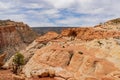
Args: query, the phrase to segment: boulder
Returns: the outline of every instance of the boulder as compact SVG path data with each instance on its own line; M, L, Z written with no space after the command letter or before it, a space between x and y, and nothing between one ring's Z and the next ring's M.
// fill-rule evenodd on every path
M48 77L49 75L49 71L47 69L43 69L41 70L35 70L31 72L31 74L34 78L34 76L43 77Z
M55 75L55 71L51 69L49 71L49 77L53 78Z
M12 75L12 80L26 80L24 77L16 75Z

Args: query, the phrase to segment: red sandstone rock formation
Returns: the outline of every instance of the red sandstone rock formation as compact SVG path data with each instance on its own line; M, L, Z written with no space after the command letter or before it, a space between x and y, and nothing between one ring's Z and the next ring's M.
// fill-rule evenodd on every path
M0 57L0 67L4 65L4 60L6 56L5 52L4 54L1 54Z
M39 43L46 42L47 42L58 37L60 35L55 32L49 32L47 33L43 36L37 38L36 41L37 42L41 42Z
M114 37L120 37L120 31L116 31L118 32L114 31L100 30L93 28L68 28L70 29L66 29L62 31L61 35L64 36L68 36L68 37L73 35L69 35L72 33L76 34L76 38L83 40L88 41L96 39L110 38L114 38L112 37L116 38Z
M23 51L21 51L27 60L25 66L24 66L22 71L26 77L33 77L37 78L42 77L52 77L56 79L57 80L120 80L120 41L119 36L120 38L120 32L117 28L112 30L113 29L109 30L108 28L103 28L103 25L101 25L97 27L85 28L72 28L66 29L61 32L61 34L58 34L54 32L49 32L46 34L38 38ZM119 27L119 26L116 23L117 27ZM104 26L107 27L107 26L108 25ZM75 39L70 39L73 38Z
M90 79L97 80L101 80L108 79L119 80L120 73L116 77L111 75L114 75L120 72L120 64L116 64L116 59L119 63L120 59L120 56L118 59L117 57L119 54L119 52L118 52L114 53L114 48L112 49L113 46L108 45L110 44L102 43L103 45L100 47L107 45L110 47L109 51L108 53L107 48L99 48L100 46L97 47L93 45L98 42L96 42L96 41L89 46L89 41L88 43L75 40L73 41L67 41L65 38L64 42L62 41L50 41L50 44L48 44L42 48L36 50L35 54L33 56L28 62L23 69L23 71L27 77L43 76L43 74L45 74L47 75L43 77L47 77L51 74L50 73L49 71L53 71L55 79L62 78L59 80L92 80ZM119 51L120 47L116 44L110 43L115 46L117 52L118 51ZM107 41L114 42L114 40L110 41L110 40ZM113 53L114 55L114 56L112 55ZM117 71L119 72L114 72ZM116 58L115 56L116 54ZM91 46L93 47L90 47ZM99 55L101 56L98 56Z
M120 32L119 30L110 30L104 29L99 26L100 27L82 28L71 28L63 30L59 35L54 32L52 32L45 34L45 35L38 38L37 37L36 43L38 44L42 44L45 40L46 44L43 47L39 48L34 51L34 55L31 58L26 64L23 69L23 73L28 77L33 77L37 76L50 77L49 75L52 74L48 71L52 71L55 79L58 80L119 80L120 78L120 67L119 60L120 62L120 57L117 57L120 55L119 51L120 47L118 43L119 42ZM73 39L70 38L75 38ZM44 76L42 75L45 74Z
M5 21L0 21L0 53L8 53L7 56L7 58L10 58L15 52L20 50L23 49L34 40L37 36L37 34L30 29L28 25L21 22L16 22L8 20L3 20Z

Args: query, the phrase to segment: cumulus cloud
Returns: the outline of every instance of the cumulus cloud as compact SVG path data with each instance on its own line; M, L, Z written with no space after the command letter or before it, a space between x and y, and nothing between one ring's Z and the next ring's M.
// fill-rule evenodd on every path
M75 1L76 0L68 0L70 1L66 0L56 0L58 1L54 0L46 0L46 2L48 2L55 8L68 8L72 6L70 5L73 5Z
M101 22L103 22L107 20L120 17L120 9L119 11L120 4L120 0L11 0L1 0L0 3L0 19L11 19L17 21L23 21L31 26L51 26L89 26L97 24Z
M0 2L0 10L7 10L13 7L13 5L11 5L11 3Z

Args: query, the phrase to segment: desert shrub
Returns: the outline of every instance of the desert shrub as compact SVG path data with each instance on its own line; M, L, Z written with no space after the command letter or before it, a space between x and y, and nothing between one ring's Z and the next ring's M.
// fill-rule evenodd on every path
M24 65L24 56L20 53L16 53L13 59L13 71L16 75L17 74L21 71L21 66Z
M76 31L72 30L71 30L68 35L69 36L71 36L76 37L77 35Z
M104 44L102 42L98 41L96 42L100 45Z
M70 38L71 36L71 40L74 40L77 35L76 31L72 30L71 30L68 35Z
M61 46L64 48L65 48L65 46Z
M80 51L77 53L82 54L84 53Z

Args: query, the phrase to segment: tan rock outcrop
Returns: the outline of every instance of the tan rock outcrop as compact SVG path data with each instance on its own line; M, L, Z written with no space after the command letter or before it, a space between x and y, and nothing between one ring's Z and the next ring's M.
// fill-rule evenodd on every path
M39 43L46 42L47 42L58 37L60 35L55 32L49 32L47 33L43 36L40 37L36 39L36 42L41 42Z
M116 47L116 51L117 51L119 50L120 46L114 43L117 43L113 40L115 39L104 40L106 39L103 40L105 43L103 43L102 42L102 39L100 40L85 42L82 42L76 39L77 40L71 41L64 40L65 42L57 40L50 41L51 44L48 44L42 48L37 50L33 56L25 66L23 69L23 74L24 72L27 77L38 76L36 75L41 76L45 73L49 76L49 72L47 71L51 70L55 71L55 77L60 78L64 80L70 80L68 79L79 80L94 80L111 79L118 80L118 78L113 77L109 76L115 71L118 71L119 73L120 67L120 65L116 65L116 61L115 63L114 60L118 60L119 63L120 59L120 58L115 57L115 53L117 57L119 54L116 52L116 53L112 52L114 48L111 47L113 46L110 46L113 45ZM97 42L98 41L100 41L103 45L101 45L97 47L95 46ZM104 48L100 48L105 46L109 46L110 47L108 50ZM104 54L104 56L103 57L99 57L100 54ZM112 45L107 44L106 44L107 42L108 40ZM112 59L114 61L108 60L112 58ZM111 55L114 53L114 56ZM116 75L118 76L120 74ZM66 39L65 37L64 39Z
M12 80L26 80L25 77L20 76L16 75L12 75Z
M120 32L118 31L119 32L113 31L101 30L93 28L68 28L70 29L66 29L62 31L61 35L64 36L70 36L68 37L76 35L75 37L82 40L88 41L96 39L102 39L116 37L120 37Z
M104 23L102 23L98 25L95 26L96 29L106 30L113 31L120 31L120 18L118 18L116 19L110 20Z

